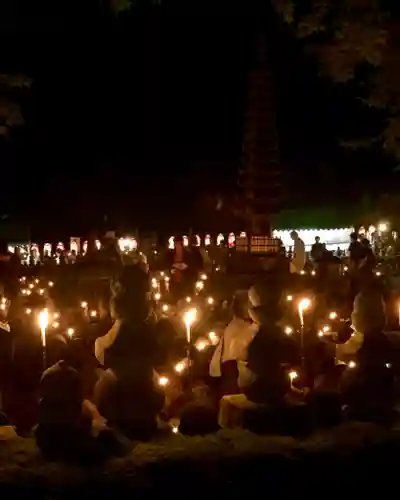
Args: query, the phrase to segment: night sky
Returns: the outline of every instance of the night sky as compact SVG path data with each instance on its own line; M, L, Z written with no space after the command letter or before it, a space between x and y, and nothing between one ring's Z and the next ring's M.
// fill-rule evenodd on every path
M32 87L19 95L26 124L0 145L3 179L7 187L0 202L2 213L28 220L43 231L82 232L101 225L152 228L181 228L196 224L195 208L207 202L211 206L219 193L230 197L235 192L237 171L242 157L242 144L248 75L253 65L257 34L260 28L259 16L254 12L222 8L218 11L206 2L184 2L149 8L137 8L116 18L101 7L101 2L87 2L85 11L78 2L42 2L40 9L35 2L9 2L1 6L1 42L8 49L0 57L0 72L23 72L33 79ZM344 154L337 145L338 135L359 126L361 113L355 106L351 88L336 88L317 76L317 65L287 29L276 24L270 49L276 88L277 125L279 134L286 207L298 203L317 204L323 200L335 203L339 190L343 192L343 174L348 180L344 195L360 194L359 173L369 171L366 182L375 181L373 164L381 159L379 152L366 158Z

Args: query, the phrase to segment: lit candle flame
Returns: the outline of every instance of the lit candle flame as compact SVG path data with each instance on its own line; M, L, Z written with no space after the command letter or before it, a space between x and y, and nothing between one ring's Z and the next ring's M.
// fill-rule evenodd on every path
M196 348L198 351L202 351L206 349L207 348L209 344L207 340L203 339L199 339L196 343Z
M305 299L301 299L298 305L298 311L300 319L300 322L301 326L304 326L304 315L303 317L304 311L305 311L309 309L311 305L311 300L307 298L303 298Z
M330 312L329 317L330 320L335 320L337 317L338 316L336 312Z
M46 330L48 326L49 320L49 315L47 309L45 309L39 313L39 325L41 330L42 342L43 347L47 346L46 345Z
M162 387L164 387L168 385L169 384L169 380L168 378L164 376L160 376L158 380L159 385Z

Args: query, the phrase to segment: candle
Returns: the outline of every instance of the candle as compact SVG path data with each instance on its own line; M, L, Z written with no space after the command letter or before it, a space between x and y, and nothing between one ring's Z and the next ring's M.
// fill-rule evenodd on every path
M310 299L306 298L305 298L301 300L300 301L298 305L298 312L301 326L304 327L304 311L306 311L311 306L311 302Z
M188 311L187 311L184 316L184 321L186 329L186 331L187 343L190 344L191 342L191 329L192 325L196 319L197 312L196 309L192 309Z
M41 331L41 336L43 351L43 367L45 371L47 363L46 358L46 332L48 325L49 319L49 315L47 309L45 309L39 313L39 324Z

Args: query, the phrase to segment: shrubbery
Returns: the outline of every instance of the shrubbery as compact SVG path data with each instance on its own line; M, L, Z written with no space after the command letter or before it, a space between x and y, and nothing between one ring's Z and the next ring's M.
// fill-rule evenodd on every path
M389 472L400 450L400 430L386 430L370 424L350 423L301 441L288 437L271 436L267 437L257 436L245 431L221 431L214 435L187 438L177 435L152 443L140 443L135 446L133 452L125 458L111 460L101 466L83 466L45 462L37 450L33 440L21 439L0 444L0 496L5 499L28 494L37 498L122 498L145 494L165 498L222 497L245 495L277 498L283 495L307 495L314 493L325 496L328 491L337 497L355 491L359 493L376 484L381 490L390 487L397 477Z

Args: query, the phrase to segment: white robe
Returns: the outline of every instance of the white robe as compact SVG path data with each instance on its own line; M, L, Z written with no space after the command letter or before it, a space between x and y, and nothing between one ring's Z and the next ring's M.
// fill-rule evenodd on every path
M290 272L299 274L304 268L306 263L306 255L304 242L301 238L297 238L294 240L293 257L290 266Z
M95 344L95 355L100 364L104 366L105 360L105 352L114 342L118 332L121 324L121 320L116 320L110 330L103 336L96 339Z
M247 367L247 350L250 343L253 339L258 330L258 325L243 320L239 318L234 318L228 325L225 330L222 338L215 351L210 363L209 372L212 377L221 377L221 363L227 361L236 360L238 365L239 374L238 383L239 387L247 386L252 374Z

